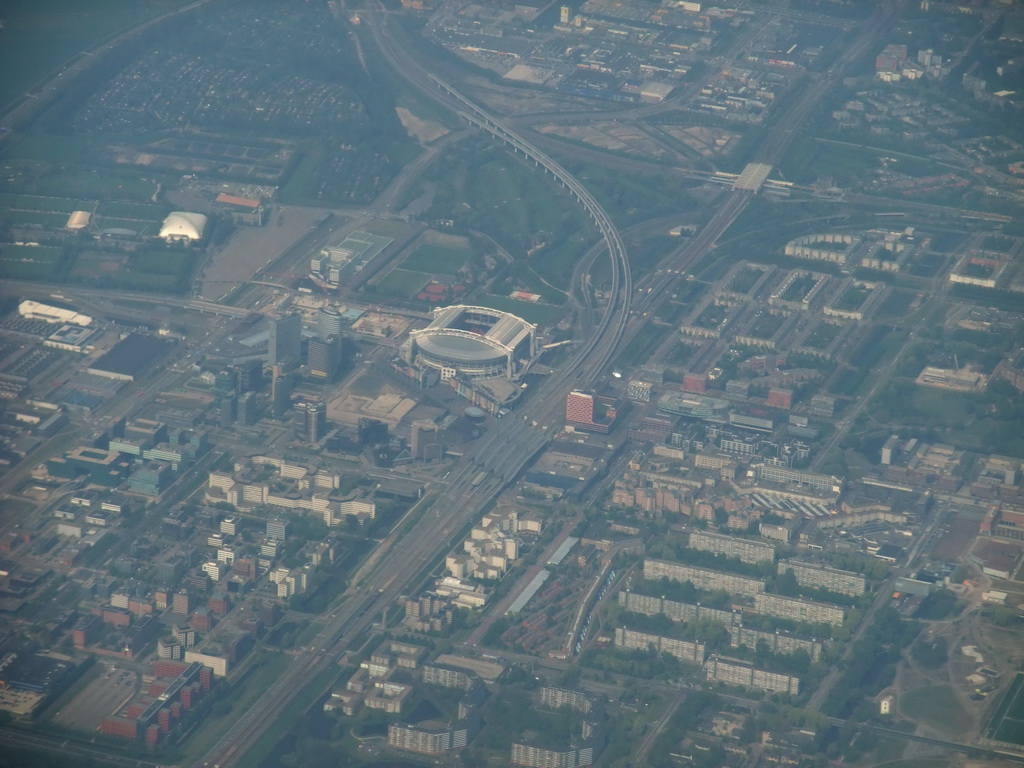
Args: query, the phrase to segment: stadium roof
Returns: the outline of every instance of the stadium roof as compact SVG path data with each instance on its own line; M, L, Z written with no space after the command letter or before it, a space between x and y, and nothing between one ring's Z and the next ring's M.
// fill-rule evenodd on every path
M154 363L169 352L176 342L168 339L162 339L146 335L133 333L128 335L92 364L87 372L112 378L131 381L147 372Z
M167 239L188 240L198 240L202 238L208 220L206 216L199 213L176 211L170 213L165 219L160 230L159 237Z
M535 326L512 314L490 308L464 305L455 305L433 309L434 319L426 328L411 333L417 344L429 351L473 360L493 357L495 349L506 355L512 353L520 343L535 331ZM467 313L479 314L495 319L493 325L483 334L452 327Z

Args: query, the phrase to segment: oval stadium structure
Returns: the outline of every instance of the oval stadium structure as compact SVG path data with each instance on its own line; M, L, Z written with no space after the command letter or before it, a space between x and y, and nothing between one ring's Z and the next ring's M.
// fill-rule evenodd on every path
M436 369L444 381L460 374L472 378L499 377L516 378L524 362L530 360L536 352L535 326L514 315L485 307L456 305L433 309L434 318L426 328L411 332L405 354L407 362Z

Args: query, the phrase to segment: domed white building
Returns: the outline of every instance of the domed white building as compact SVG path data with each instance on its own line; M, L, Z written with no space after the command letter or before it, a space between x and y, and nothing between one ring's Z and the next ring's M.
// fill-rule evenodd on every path
M170 213L164 220L158 236L168 241L197 241L202 239L208 220L207 216L199 213L176 211Z

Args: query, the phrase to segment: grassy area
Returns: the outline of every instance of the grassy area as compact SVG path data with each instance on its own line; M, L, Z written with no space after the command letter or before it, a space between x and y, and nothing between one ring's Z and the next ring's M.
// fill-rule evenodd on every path
M393 269L370 287L376 292L403 298L413 298L427 283L430 279L430 274L399 269Z
M260 766L280 740L293 729L298 719L305 716L307 711L324 691L329 683L322 677L317 677L297 695L288 708L260 737L252 747L247 757L246 765Z
M903 694L899 707L903 714L950 735L961 735L969 729L966 712L957 700L954 690L949 685L937 685L911 690Z
M12 209L19 211L32 211L65 214L69 214L76 210L92 210L94 201L56 196L45 196L9 193L0 193L0 208Z
M433 244L425 243L418 246L402 263L403 269L414 272L453 275L466 264L472 255L472 251L465 249L455 249Z
M0 276L13 279L36 280L47 280L55 278L62 259L62 253L60 248L44 246L7 245L0 252Z
M188 764L195 764L200 756L209 751L223 735L237 717L247 710L284 671L292 658L283 654L257 650L256 657L249 660L252 670L245 679L238 684L238 690L233 690L228 694L232 699L231 715L224 718L207 719L188 742Z
M559 307L547 304L529 302L517 300L502 296L486 295L478 302L483 306L511 313L529 322L544 326L549 326L554 324L562 317L564 310Z
M588 245L581 236L574 236L554 247L541 250L531 260L530 264L533 270L545 282L557 289L564 291L569 289L574 268L579 259L587 249Z

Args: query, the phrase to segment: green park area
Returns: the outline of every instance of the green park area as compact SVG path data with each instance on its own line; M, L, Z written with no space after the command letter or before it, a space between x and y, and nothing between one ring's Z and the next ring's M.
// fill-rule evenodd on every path
M511 313L529 322L542 326L550 326L557 322L562 315L564 311L561 307L537 302L522 301L502 296L488 294L479 300L479 305Z
M58 247L19 245L5 245L0 248L0 277L12 279L35 280L40 281L53 280L59 277L64 259L64 251Z
M960 736L969 729L969 719L966 712L959 702L952 687L945 684L918 688L906 692L902 695L899 705L900 711L905 715L951 736Z

